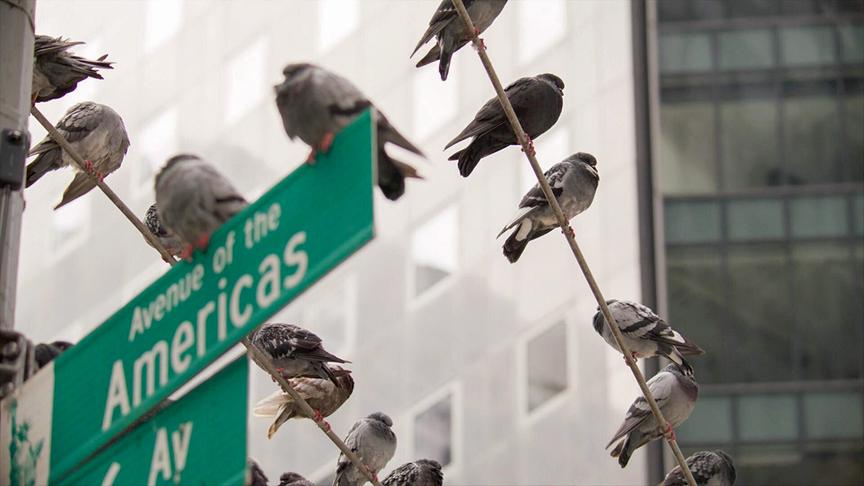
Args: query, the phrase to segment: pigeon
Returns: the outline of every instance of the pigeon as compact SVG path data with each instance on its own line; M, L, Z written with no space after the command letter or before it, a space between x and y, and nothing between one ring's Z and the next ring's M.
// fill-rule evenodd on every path
M698 451L686 459L686 463L696 481L698 486L733 486L736 478L736 471L731 457L722 450L714 451ZM689 486L680 466L675 466L666 476L661 486Z
M353 425L345 439L345 443L377 478L377 473L382 470L394 455L397 443L397 437L391 429L392 421L389 416L380 412L376 412L358 421ZM344 454L340 454L337 464L337 470L333 486L361 486L368 481L366 477Z
M189 259L195 249L206 250L211 234L232 217L244 209L248 204L231 183L209 163L195 155L181 154L170 158L155 177L155 192L159 218L167 229L176 235L184 245L180 255L183 259Z
M690 373L684 371L676 363L671 363L648 381L647 385L669 426L667 431L660 430L657 422L644 396L639 396L628 410L624 421L606 447L610 447L617 440L623 438L611 452L611 457L618 457L618 462L622 468L626 466L633 452L644 445L664 435L668 435L674 439L674 428L681 424L690 416L698 396L698 385Z
M145 223L148 229L159 241L163 245L170 255L175 256L179 256L183 250L183 243L178 236L163 225L159 217L157 205L154 203L148 209L145 216Z
M420 48L434 37L438 38L437 42L425 56L418 62L417 67L421 67L439 60L439 71L442 81L446 81L452 55L468 43L475 33L469 32L454 6L451 0L442 0L429 23L429 25L411 55L412 58ZM497 17L503 9L508 0L465 0L464 4L471 18L478 35L485 31Z
M525 132L531 140L548 131L557 121L562 111L564 83L557 75L547 73L532 77L520 78L504 90ZM451 155L448 160L458 160L459 173L464 177L469 176L481 159L505 148L519 143L496 96L485 103L468 126L445 146L445 150L459 142L474 137L466 148Z
M432 460L422 459L415 462L411 462L404 464L393 471L382 481L382 486L441 486L443 482L442 466L439 462Z
M313 333L296 325L277 323L268 323L253 331L251 338L251 343L269 357L275 366L286 379L302 376L323 378L329 380L337 387L342 386L333 370L326 365L327 362L343 364L348 362L328 352L323 348L321 339Z
M293 389L299 393L315 411L315 416L311 417L305 415L302 410L290 395L280 389L257 403L253 411L253 415L259 417L276 417L268 430L266 438L271 439L281 425L292 418L308 418L320 421L329 416L342 406L352 394L354 387L354 382L349 371L337 366L330 367L325 364L336 377L337 386L327 378L307 377L298 377L287 380Z
M544 174L565 216L569 220L586 210L592 203L599 181L595 157L590 154L579 152L554 165ZM544 235L558 226L558 222L538 182L521 200L516 217L501 230L498 237L511 228L516 228L503 244L503 253L511 263L516 263L530 241Z
M704 354L704 350L673 329L668 323L657 315L649 308L643 305L632 301L611 299L606 301L611 313L623 335L625 344L632 354L633 359L644 358L655 356L663 356L677 364L688 373L692 374L693 370L690 364L684 359L684 355L699 355ZM606 342L615 349L620 351L599 307L593 318L593 326L596 332L601 335Z
M278 486L316 486L312 483L299 474L292 472L285 472L280 477L280 481Z
M423 157L422 152L394 128L383 114L347 79L318 66L307 63L288 64L283 70L285 81L275 87L277 106L281 115L286 134L293 140L298 137L312 148L308 161L313 162L317 151L328 152L336 134L368 108L373 108L376 114L378 149L378 185L389 200L396 200L405 193L405 178L422 178L414 167L390 157L383 148L387 143L391 143Z
M268 486L269 479L254 459L250 458L247 458L247 465L246 476L244 482L244 486Z
M42 368L52 361L64 351L73 346L72 343L64 341L55 341L51 343L40 343L35 346L34 353L35 361L38 369Z
M111 62L105 61L107 54L100 57L94 61L82 58L68 52L70 47L85 44L81 41L75 42L60 37L56 38L44 35L36 35L34 41L34 59L32 79L32 103L43 102L59 98L73 91L79 82L89 78L104 79L97 69L113 69Z
M119 168L131 143L130 142L122 119L111 107L93 102L82 102L71 107L56 126L57 130L85 160L84 172L79 171L64 193L61 201L54 209L60 208L90 191L96 184L93 178L102 179ZM36 155L35 159L26 167L26 186L29 187L48 172L70 165L77 167L70 155L64 151L51 137L49 135L30 151L29 156Z

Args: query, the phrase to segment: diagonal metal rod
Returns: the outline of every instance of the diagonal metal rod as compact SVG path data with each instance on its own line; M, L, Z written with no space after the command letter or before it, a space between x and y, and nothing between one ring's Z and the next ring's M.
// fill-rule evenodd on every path
M35 105L31 109L31 113L36 119L46 130L51 138L66 152L71 156L80 170L91 177L99 188L108 198L138 230L142 234L146 241L158 251L163 260L170 265L174 265L176 261L160 242L105 182L93 176L85 170L85 161L69 143L65 138L47 119Z
M469 32L475 32L472 38L472 42L493 85L506 116L512 127L514 132L526 155L542 190L582 271L618 346L638 383L641 390L662 431L669 430L669 426L652 395L648 387L643 374L623 341L623 337L609 309L597 283L575 239L575 233L561 209L548 183L536 158L532 143L524 131L507 96L488 55L484 44L479 38L469 14L462 0L451 0ZM677 461L691 486L698 486L675 439L664 435Z
M285 392L289 394L295 402L299 404L302 410L319 428L366 477L374 486L382 486L374 475L351 449L344 443L340 437L336 435L325 421L321 418L313 418L317 416L316 412L308 403L289 383L275 368L270 361L259 349L252 345L248 337L244 337L242 341L253 361L274 378Z

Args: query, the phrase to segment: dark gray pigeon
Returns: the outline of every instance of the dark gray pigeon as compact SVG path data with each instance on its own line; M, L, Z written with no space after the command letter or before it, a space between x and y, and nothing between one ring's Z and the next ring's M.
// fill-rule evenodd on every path
M396 434L392 431L392 421L389 416L380 412L376 412L358 421L353 425L345 439L346 446L352 450L373 474L377 478L377 473L383 469L395 453L397 442ZM337 464L337 471L333 486L361 486L369 481L366 477L344 454L340 454Z
M547 73L532 77L520 78L504 90L526 134L533 139L548 131L557 121L562 111L564 83L557 75ZM448 160L458 160L459 173L464 177L469 176L481 159L509 146L519 144L496 95L486 102L466 128L445 146L445 150L459 142L474 137L466 148L451 155Z
M246 475L244 483L244 486L268 486L269 479L254 459L250 458L247 458L247 466Z
M722 450L715 451L698 451L685 460L698 486L733 486L736 478L736 471L731 457ZM676 465L666 476L661 486L688 486L688 483L680 467Z
M336 376L336 385L329 378L307 377L302 376L288 379L290 385L315 411L315 416L307 416L291 396L280 389L256 403L252 414L257 417L273 417L274 421L268 429L267 438L271 439L281 425L293 418L307 418L317 420L322 420L332 414L342 406L352 394L354 387L354 381L349 371L337 366L329 366L325 364L326 368Z
M145 223L148 229L160 242L171 255L176 257L181 255L183 248L183 243L178 236L164 226L159 217L157 205L154 203L148 209L145 216Z
M85 169L89 174L79 171L64 193L61 201L54 209L60 208L90 191L96 184L92 177L102 179L120 167L130 143L122 118L108 106L92 102L82 102L71 107L55 127L58 131L85 160ZM26 187L30 186L48 172L70 165L77 167L73 160L49 135L28 153L37 157L26 167Z
M475 32L469 32L454 6L451 0L442 0L429 23L429 25L411 55L412 58L420 48L434 37L438 40L435 45L418 63L417 68L426 65L439 60L439 71L442 81L447 79L451 58L453 54L467 44L473 36ZM485 31L500 13L506 4L508 0L465 0L464 4L471 18L478 35Z
M280 477L280 482L278 486L316 486L312 483L299 474L292 472L285 472Z
M628 410L624 421L606 447L610 447L617 440L623 438L611 452L611 457L618 457L618 462L622 468L626 466L633 452L648 443L666 434L671 435L674 439L674 428L681 424L690 416L698 396L698 385L689 373L685 374L677 364L671 363L649 380L647 384L659 408L671 428L666 431L660 430L656 419L652 413L644 396L639 396Z
M544 174L561 208L568 220L586 210L592 203L599 181L595 158L591 154L579 152L554 165ZM516 217L501 230L498 237L512 228L516 228L503 244L503 253L511 263L516 263L531 240L541 237L559 225L552 209L549 205L538 182L521 200Z
M634 359L656 356L663 356L679 365L687 372L692 374L693 370L689 363L683 357L687 355L699 355L704 354L704 350L673 329L649 308L641 304L631 301L610 299L606 302L612 315L623 335L625 344L633 355ZM593 327L613 349L620 351L608 326L605 319L599 308L593 318Z
M296 325L279 323L266 323L252 333L251 338L251 343L268 356L272 360L274 365L283 375L286 379L303 376L310 376L328 379L338 387L342 386L333 371L325 364L329 362L342 364L349 362L327 352L323 347L321 339L310 331Z
M40 343L35 346L34 353L37 369L40 369L52 361L63 352L73 346L72 343L64 341L55 341L50 343Z
M442 465L438 462L433 460L422 459L415 462L410 462L402 465L390 473L382 482L383 486L441 486L443 483Z
M248 204L245 199L225 177L210 164L197 156L186 154L181 154L170 158L155 177L155 192L159 218L166 228L180 238L184 245L181 257L189 259L195 249L205 250L209 243L210 236L229 219L244 209Z
M383 114L347 79L318 66L308 63L288 64L283 70L285 81L275 87L277 106L281 115L285 132L292 140L298 137L313 149L308 159L312 163L317 152L328 152L336 134L353 121L357 116L370 107L375 110L377 119L378 159L378 184L385 196L392 200L398 199L405 192L405 178L422 178L414 167L390 157L384 148L389 142L423 157L422 152L394 128Z
M61 37L55 38L44 35L36 35L34 41L34 61L32 79L32 102L43 102L59 98L73 91L79 82L88 78L104 79L97 69L113 69L111 62L105 61L107 54L100 57L94 61L82 58L69 52L70 47L85 44L81 42L73 42Z

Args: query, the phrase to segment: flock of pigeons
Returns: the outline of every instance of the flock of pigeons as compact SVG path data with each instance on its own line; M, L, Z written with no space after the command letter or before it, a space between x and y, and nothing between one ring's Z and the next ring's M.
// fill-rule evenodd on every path
M328 152L338 132L368 108L375 110L379 145L377 183L386 198L396 200L404 194L406 178L422 178L413 166L390 157L383 147L391 143L421 156L423 152L402 135L357 87L347 79L310 63L295 63L283 68L284 81L275 87L275 98L287 136L304 141L311 149L310 164L318 152ZM636 398L607 448L617 442L611 453L624 468L635 450L665 435L674 437L674 429L690 416L699 393L692 366L683 357L705 353L648 308L635 302L611 300L607 303L634 358L663 356L672 362L647 383L670 428L661 431L643 396ZM155 178L155 201L145 216L147 226L172 255L188 259L197 250L206 250L211 233L248 205L245 199L217 169L196 155L182 154L170 157ZM270 439L289 418L324 418L332 414L349 398L355 386L350 371L340 366L348 362L324 350L320 337L296 325L269 323L250 333L251 343L263 352L315 411L315 417L307 417L290 396L280 390L256 404L254 415L275 418L267 433ZM95 183L119 168L130 144L121 116L108 106L85 101L70 108L55 127L86 160L56 207L61 207L91 190ZM61 98L87 77L103 79L97 70L113 68L104 55L93 62L68 52L78 42L38 35L35 44L33 78L33 103ZM416 66L438 62L441 79L446 81L452 55L491 25L508 1L504 0L468 0L464 2L476 26L476 32L468 32L450 0L442 0L414 52L435 37L436 43ZM563 80L549 73L518 79L504 90L530 139L541 136L557 122L563 107ZM471 122L444 149L471 138L469 145L451 155L463 177L469 176L481 159L518 142L496 97L483 105ZM568 220L590 207L599 182L596 158L580 151L548 169L544 174ZM509 262L516 262L530 242L559 226L538 183L521 199L516 216L498 234L510 233L502 248ZM397 443L390 417L378 411L356 422L344 440L374 475L381 471L394 455ZM686 460L699 485L731 485L736 480L731 458L723 452L699 451ZM441 485L444 477L439 462L423 459L397 467L383 482L384 486ZM75 163L49 136L31 150L34 160L27 166L26 183L28 187L48 172ZM367 478L343 455L339 456L334 486L363 485ZM618 349L599 309L592 326L613 348ZM257 486L268 484L266 476L251 459L247 481ZM293 472L281 475L279 486L307 486L312 484ZM677 466L663 482L667 485L687 484ZM48 349L51 358L63 350Z

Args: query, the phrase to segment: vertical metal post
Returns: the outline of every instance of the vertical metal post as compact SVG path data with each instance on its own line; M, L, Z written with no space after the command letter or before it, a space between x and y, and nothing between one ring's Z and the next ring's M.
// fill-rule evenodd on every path
M0 174L5 175L0 182L0 329L13 329L14 319L21 223L24 204L23 199L23 161L14 153L23 147L25 155L28 145L27 126L30 109L33 55L35 0L0 0L0 90L0 132L4 138L3 146L6 157L0 158Z

